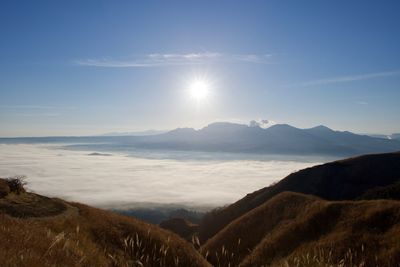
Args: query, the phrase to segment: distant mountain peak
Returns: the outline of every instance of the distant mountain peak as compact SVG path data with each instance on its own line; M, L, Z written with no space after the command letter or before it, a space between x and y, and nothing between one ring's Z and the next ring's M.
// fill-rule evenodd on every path
M177 128L168 132L162 135L165 135L163 136L180 135L185 135L194 133L197 131L193 128L186 127L184 128Z
M201 129L201 131L224 131L228 130L229 131L241 129L248 128L248 126L243 124L234 123L228 122L214 122L216 123L212 123Z
M271 128L286 128L293 127L294 129L294 127L288 124L276 124L270 127Z
M299 130L299 129L295 127L288 124L276 124L266 129L273 130L278 130L276 129L285 130L289 130L287 129L295 130Z
M319 126L316 126L309 129L311 130L326 131L333 131L333 130L326 126L322 125L317 125Z
M99 136L144 136L157 135L162 134L168 132L167 130L155 130L151 129L149 130L140 131L128 132L114 132L106 133Z
M197 131L193 128L187 127L179 127L181 128L176 128L176 129L169 131L172 132L193 132Z
M247 125L243 124L228 122L213 122L215 123L211 123L204 127L205 128L222 127L227 127L225 126L232 127L242 127Z

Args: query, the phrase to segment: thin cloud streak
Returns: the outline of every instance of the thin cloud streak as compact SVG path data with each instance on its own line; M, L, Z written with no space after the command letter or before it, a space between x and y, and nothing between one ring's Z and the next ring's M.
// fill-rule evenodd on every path
M72 106L50 106L32 105L0 105L0 109L25 109L36 110L36 109L40 110L59 109L76 109L76 107Z
M76 65L96 67L126 68L142 68L151 67L174 66L211 63L224 62L242 62L256 64L260 64L267 63L271 55L267 54L262 55L254 54L231 54L231 55L212 52L205 52L203 53L198 53L178 54L174 53L168 54L153 53L145 56L132 58L128 60L117 60L108 58L100 59L88 59L73 61Z
M60 114L58 113L18 113L13 115L16 115L14 116L23 117L53 117L60 116Z
M393 70L395 71L380 72L364 74L356 75L343 76L331 78L316 80L305 82L296 85L302 86L323 85L338 83L352 82L354 81L367 80L371 79L387 77L396 76L400 75L400 70Z

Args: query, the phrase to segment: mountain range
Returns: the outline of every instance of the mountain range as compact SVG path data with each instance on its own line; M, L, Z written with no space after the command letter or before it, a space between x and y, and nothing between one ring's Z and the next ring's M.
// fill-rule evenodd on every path
M112 132L103 134L100 136L142 136L155 135L162 134L167 132L169 131L163 130L145 130L143 131L125 132Z
M391 152L400 150L400 141L355 134L347 131L335 131L325 126L319 126L307 129L301 129L285 124L277 124L265 129L257 126L250 127L246 125L223 122L211 124L199 130L191 128L179 128L163 134L136 139L136 145L149 148L156 148L180 150L191 150L248 153L273 154L308 155L330 155L345 156L358 155L368 153L376 153Z
M347 131L336 131L322 125L306 129L301 129L285 124L277 124L267 128L262 128L256 125L251 126L226 122L216 122L198 130L191 128L180 128L164 133L153 132L144 134L132 135L128 133L115 136L53 137L0 138L0 143L64 143L69 147L107 151L121 150L126 151L133 150L138 148L143 149L196 151L238 153L266 154L273 155L302 155L306 156L319 155L327 155L336 157L353 156L369 153L379 153L392 152L400 150L400 140L396 140L397 135L393 135L392 139L355 134Z

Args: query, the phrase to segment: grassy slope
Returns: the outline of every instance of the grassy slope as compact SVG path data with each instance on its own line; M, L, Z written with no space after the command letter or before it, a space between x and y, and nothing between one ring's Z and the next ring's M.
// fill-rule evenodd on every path
M374 188L369 190L360 197L360 199L393 199L400 200L400 182L398 182L387 186L379 187Z
M1 266L137 266L141 266L139 261L146 266L210 266L191 245L173 233L135 219L76 203L70 203L56 199L52 199L29 193L18 194L10 193L0 199L0 258ZM28 211L27 206L31 208L31 213L17 212L23 210Z
M76 203L69 203L62 200L25 192L23 188L11 189L7 181L0 179L0 266L141 266L210 266L205 257L216 266L260 266L272 264L278 266L333 266L355 266L396 266L400 261L400 202L391 200L351 201L327 201L316 196L332 200L364 198L367 191L369 196L394 195L398 193L398 185L388 186L399 180L400 168L400 152L391 154L371 155L334 162L303 170L293 174L273 186L265 188L248 195L243 199L208 216L202 225L203 234L213 237L200 248L204 258L190 244L171 232L135 219ZM284 191L288 190L318 195L314 196ZM170 229L182 224L174 221ZM184 226L193 226L184 221Z
M244 266L263 266L271 264L278 266L286 266L286 262L291 266L318 266L338 265L342 261L345 266L397 266L400 261L400 223L400 202L384 200L364 201L325 201L312 196L288 192L284 192L235 220L207 242L201 249L203 255L208 255L207 259L216 266Z
M282 192L287 191L297 192L314 195L329 200L347 200L357 198L370 189L380 186L386 186L400 180L400 152L383 154L367 155L333 162L301 170L288 176L276 184L259 190L247 195L242 199L226 207L215 210L207 214L200 225L200 239L204 242L222 229L231 222L249 211L261 205L276 195Z
M196 235L198 231L198 225L194 224L189 221L182 218L173 218L164 221L159 224L161 228L169 230L177 234L181 237L191 242L193 239L194 235Z

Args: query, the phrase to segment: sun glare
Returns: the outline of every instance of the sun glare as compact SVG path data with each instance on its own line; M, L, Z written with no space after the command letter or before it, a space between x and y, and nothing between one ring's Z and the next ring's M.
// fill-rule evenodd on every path
M205 99L209 94L210 86L208 82L204 80L195 80L190 83L189 91L190 95L190 96L198 101Z

